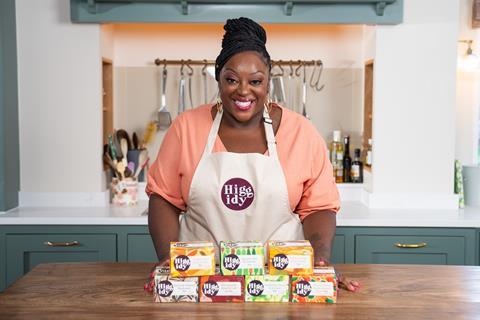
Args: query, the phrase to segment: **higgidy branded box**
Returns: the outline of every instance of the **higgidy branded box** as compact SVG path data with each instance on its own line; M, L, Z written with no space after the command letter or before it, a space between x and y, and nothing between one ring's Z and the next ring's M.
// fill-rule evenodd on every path
M171 242L170 247L170 274L174 277L186 277L208 275L215 275L215 248L212 242L199 241L197 242Z
M304 275L292 276L291 281L292 302L309 303L336 303L337 297L338 284L336 274L333 267L324 267L322 268L315 268L313 275Z
M213 276L204 276L200 277L200 297L199 302L244 302L244 276L229 276L215 275Z
M260 275L264 274L264 254L265 250L262 242L258 241L223 241L220 243L221 253L220 262L222 274L225 275Z
M309 275L313 273L313 248L308 240L299 240L295 241L268 241L268 271L270 275L278 275L282 274L297 275Z
M263 275L259 276L245 276L245 302L289 302L290 292L290 283L288 275Z
M198 302L198 277L179 278L173 277L169 274L171 270L167 267L157 267L155 271L154 280L154 291L153 289L154 302Z

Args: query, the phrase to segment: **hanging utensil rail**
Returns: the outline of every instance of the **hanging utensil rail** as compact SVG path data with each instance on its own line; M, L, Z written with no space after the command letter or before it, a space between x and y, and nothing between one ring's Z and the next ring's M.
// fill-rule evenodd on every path
M185 59L177 60L161 59L157 58L153 61L157 66L162 65L181 65L185 66L200 65L204 66L207 65L215 65L215 60L199 60ZM320 60L272 60L272 66L281 66L279 65L286 66L294 65L316 66L323 65L323 62Z

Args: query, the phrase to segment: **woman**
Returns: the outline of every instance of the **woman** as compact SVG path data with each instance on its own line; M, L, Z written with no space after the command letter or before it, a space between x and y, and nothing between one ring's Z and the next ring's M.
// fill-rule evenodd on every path
M216 60L216 78L219 90L219 99L215 105L205 105L181 114L168 130L156 160L149 172L147 192L150 196L149 209L149 228L160 262L168 259L170 241L210 240L217 244L222 240L284 240L307 239L313 244L316 265L328 265L336 224L336 213L339 208L339 199L324 141L309 121L294 112L269 102L268 97L271 64L269 55L265 47L266 35L262 27L249 18L227 20L221 51ZM353 291L357 289L359 283L344 280L342 286ZM178 222L181 211L185 213Z

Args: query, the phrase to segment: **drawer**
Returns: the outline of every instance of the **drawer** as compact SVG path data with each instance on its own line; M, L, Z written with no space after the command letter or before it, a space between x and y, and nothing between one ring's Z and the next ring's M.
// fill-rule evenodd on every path
M462 265L466 264L466 241L465 237L460 235L456 236L437 236L429 235L425 236L419 235L355 235L355 263L403 264L422 264L445 265Z
M158 260L153 244L150 234L127 234L127 262L158 262Z
M116 261L117 257L116 234L47 234L5 234L6 252L6 281L7 286L40 263L67 262L84 262L107 261Z

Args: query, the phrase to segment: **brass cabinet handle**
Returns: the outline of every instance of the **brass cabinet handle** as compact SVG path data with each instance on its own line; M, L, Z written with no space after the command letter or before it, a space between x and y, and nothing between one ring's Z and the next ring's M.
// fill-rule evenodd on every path
M65 242L57 242L45 241L44 244L51 247L64 247L77 246L81 244L77 241Z
M427 244L426 242L422 242L422 243L413 244L409 244L395 243L395 246L399 248L422 248L427 246Z

